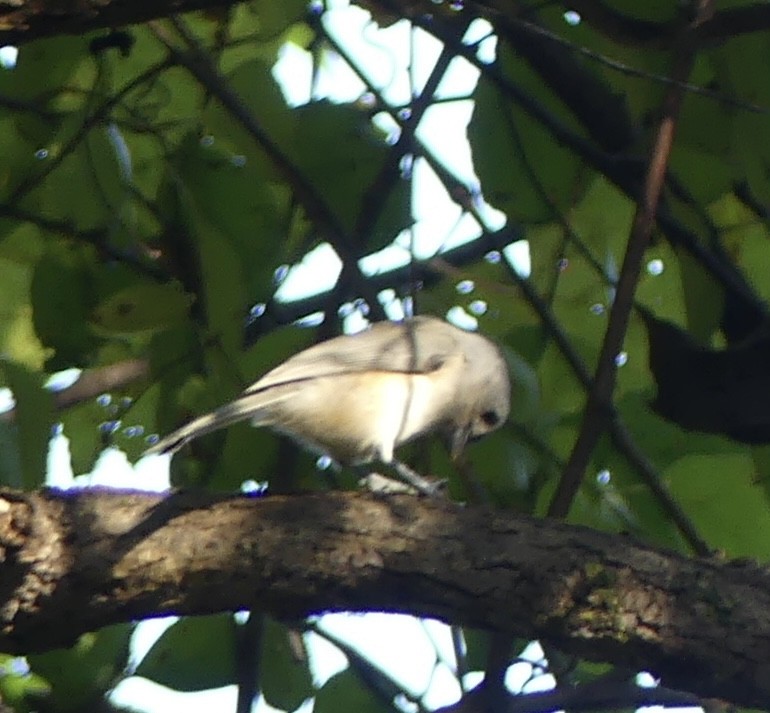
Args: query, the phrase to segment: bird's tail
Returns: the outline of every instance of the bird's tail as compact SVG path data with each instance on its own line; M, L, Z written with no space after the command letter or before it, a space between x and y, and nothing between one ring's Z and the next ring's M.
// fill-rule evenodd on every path
M271 425L270 406L291 395L278 389L269 389L268 391L245 394L236 400L211 412L198 417L163 438L146 450L144 455L155 454L173 454L190 441L194 439L244 420L250 419L253 425Z

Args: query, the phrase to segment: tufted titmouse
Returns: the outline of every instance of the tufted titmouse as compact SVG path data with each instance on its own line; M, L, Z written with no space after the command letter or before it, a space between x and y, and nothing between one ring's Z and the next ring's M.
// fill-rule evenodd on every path
M339 463L355 465L376 461L391 465L406 480L422 491L431 489L418 475L394 459L394 450L402 444L433 432L443 436L454 458L460 454L468 440L476 439L500 427L510 412L510 380L506 362L497 346L481 335L459 329L439 319L421 316L401 322L381 322L358 334L340 336L315 345L289 358L245 390L236 400L194 420L157 442L146 453L173 453L190 440L248 418L256 426L266 426L286 434L313 451L330 456Z

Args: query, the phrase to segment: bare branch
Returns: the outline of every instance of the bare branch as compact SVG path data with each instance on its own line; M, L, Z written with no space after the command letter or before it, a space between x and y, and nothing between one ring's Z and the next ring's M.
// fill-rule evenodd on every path
M770 574L753 564L695 560L642 545L630 538L487 509L404 496L378 496L348 493L264 498L178 493L168 496L100 491L46 492L26 494L6 492L0 497L0 651L33 652L72 643L79 634L111 623L167 614L198 614L258 607L276 617L294 619L313 613L344 610L402 612L548 641L565 651L660 675L665 685L751 707L763 706L770 695L770 680L764 675L770 655Z
M616 359L623 345L643 260L655 222L658 203L664 183L683 94L681 87L672 86L665 96L661 109L661 119L656 138L652 147L643 188L637 202L637 209L631 230L593 382L577 439L548 511L550 516L565 517L584 475L590 457L608 423L617 370ZM672 76L679 81L685 81L690 74L696 55L693 33L700 22L700 16L681 30L681 45L675 55ZM710 12L713 5L706 0L700 8L701 15Z

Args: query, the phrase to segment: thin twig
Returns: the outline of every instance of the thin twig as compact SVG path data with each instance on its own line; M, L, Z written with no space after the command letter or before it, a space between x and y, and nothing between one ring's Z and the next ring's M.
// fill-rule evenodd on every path
M183 50L178 48L172 36L160 22L152 21L147 25L151 33L165 46L174 62L184 67L221 103L252 137L283 174L293 189L309 215L317 221L325 238L332 244L342 260L357 274L356 285L376 316L384 319L384 313L375 293L358 267L356 252L353 248L350 236L313 186L259 123L232 88L226 78L219 72L194 36L179 18L171 18L174 28L188 46Z
M509 19L513 23L533 33L545 37L566 47L575 52L625 75L647 80L656 83L680 88L687 93L703 97L714 101L726 107L735 108L762 115L770 115L770 109L750 102L744 101L727 96L720 92L684 81L679 81L674 78L638 69L581 45L577 44L538 24L515 17Z
M656 208L665 179L667 165L673 143L677 119L684 91L679 86L673 86L664 98L660 125L652 150L642 193L639 200L616 290L591 390L589 394L578 437L549 507L548 514L555 517L565 517L581 483L589 460L600 437L609 423L610 407L616 379L617 367L616 358L621 349L625 336L643 260L655 222ZM685 26L671 75L678 79L685 79L689 76L696 54L692 34L698 21ZM700 7L699 18L705 10Z
M443 26L427 16L415 16L412 22L452 48L457 55L464 58L481 72L484 78L494 84L500 92L544 127L557 142L572 151L592 168L604 175L625 194L635 199L640 191L644 168L641 159L613 155L601 150L588 140L573 131L542 104L503 74L496 65L485 63L479 59L473 46L466 45L444 30ZM689 252L695 260L743 305L758 314L766 314L766 306L754 293L731 263L719 260L705 248L694 234L672 215L665 205L660 204L656 213L657 222L672 244L680 246Z
M263 664L265 621L266 615L261 611L253 609L249 613L248 620L236 628L236 642L235 646L236 662L237 690L236 713L250 713L253 709L262 678Z
M676 48L679 38L676 23L659 22L632 17L614 9L601 0L571 0L569 6L580 15L581 19L603 35L620 44L631 46L645 46L665 49ZM707 42L715 43L731 39L740 35L766 31L770 26L770 7L766 1L728 8L714 12L694 29L693 36L694 40L701 45Z
M123 388L150 375L150 368L149 361L145 359L127 359L105 366L85 370L73 384L55 393L53 399L55 410L59 411L84 402L90 401L102 394ZM15 420L15 409L11 409L0 414L0 421L8 422Z
M109 97L100 105L90 112L78 129L72 136L54 155L49 157L44 166L43 170L21 182L7 199L7 203L11 205L17 205L23 196L36 187L76 149L87 134L109 115L112 110L132 91L172 65L167 61L163 61L152 66L134 78L114 95Z

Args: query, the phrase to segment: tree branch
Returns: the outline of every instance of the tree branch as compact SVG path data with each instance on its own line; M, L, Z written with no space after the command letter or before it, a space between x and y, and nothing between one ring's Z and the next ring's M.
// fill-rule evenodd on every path
M43 37L81 34L90 30L120 27L174 14L237 4L235 0L177 0L161 2L114 0L103 2L62 2L58 0L13 0L0 3L0 46L7 44L19 45Z
M577 439L548 510L548 514L555 517L565 517L580 485L592 453L608 424L617 371L616 357L621 351L625 336L644 257L656 219L656 212L664 182L683 94L682 88L670 87L663 101L658 132L652 147L643 187L637 202L637 208L626 249L595 374ZM695 60L696 55L693 33L701 20L700 16L681 30L681 45L675 55L672 76L679 81L687 80ZM700 9L701 14L707 14L711 8L710 0L704 0Z
M594 713L605 710L615 711L619 709L653 706L678 707L694 707L703 705L703 701L690 694L659 687L651 688L642 688L629 681L613 682L599 681L573 686L564 686L551 690L507 695L507 700L494 709L503 713L551 713L558 710L566 709L573 713L589 712ZM483 693L480 686L456 704L436 711L433 713L469 713L486 709L474 707L476 699L481 697Z
M131 384L150 376L150 365L147 359L127 359L112 364L83 371L78 379L72 385L53 393L53 405L55 410L59 411L84 402L89 401L104 393L125 388ZM0 413L0 422L13 422L16 417L16 407Z
M569 0L563 3L564 7L578 12L582 21L594 28L597 32L622 45L663 49L670 49L677 45L679 28L676 21L660 22L639 18L616 10L601 0ZM764 1L737 7L724 9L714 12L696 28L695 36L699 44L724 41L739 35L767 30L770 25L770 8ZM494 6L498 12L514 18L518 12L515 3L486 1L479 3L485 6Z
M668 686L755 707L764 705L770 695L770 679L765 675L770 653L770 574L752 564L694 560L639 544L630 538L491 510L405 496L388 497L349 493L264 498L178 493L169 496L101 491L17 493L6 491L0 497L0 651L32 652L72 643L79 634L111 623L167 614L199 614L258 606L275 617L295 619L313 613L342 610L404 612L544 640L580 656L653 672Z
M168 51L174 62L182 66L204 86L245 130L281 173L304 208L307 216L313 220L324 239L329 241L347 268L349 278L367 301L374 315L380 318L385 318L384 311L377 298L377 294L361 271L356 258L360 257L352 236L345 229L313 185L286 154L243 103L237 93L233 90L225 76L221 75L204 48L178 17L172 16L171 24L187 45L187 49L179 49L170 34L162 24L155 21L148 23L149 30Z
M238 0L180 0L157 2L127 2L123 0L111 0L104 2L62 2L58 0L14 0L0 5L0 44L20 44L44 37L68 34L81 34L90 30L119 27L188 11L234 5ZM626 15L597 0L571 0L563 5L579 12L583 20L601 33L622 44L634 46L669 47L677 40L675 24L648 21ZM697 36L701 42L719 42L741 34L765 31L770 27L770 8L764 1L718 11L698 29ZM493 8L493 12L515 18L518 13L515 3L486 1L478 4Z

